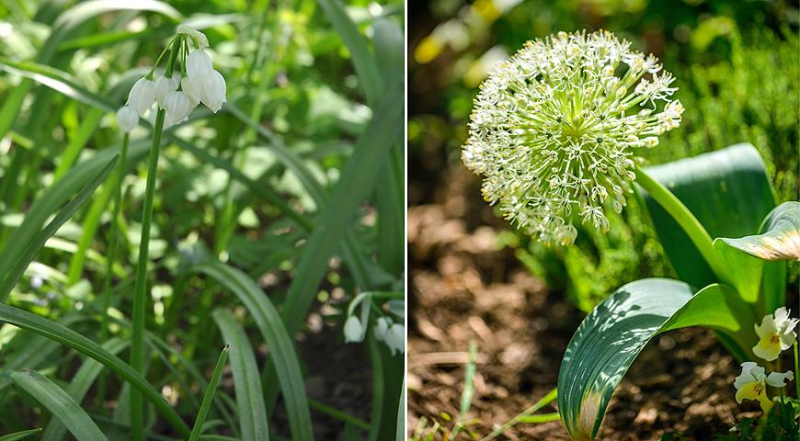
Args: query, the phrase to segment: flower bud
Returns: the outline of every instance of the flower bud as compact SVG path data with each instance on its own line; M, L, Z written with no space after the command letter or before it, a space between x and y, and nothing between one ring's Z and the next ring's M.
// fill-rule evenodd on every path
M156 99L156 83L146 78L140 78L131 89L128 100L126 104L132 108L142 117L147 109L148 110Z
M118 125L121 131L127 133L133 130L137 126L139 119L139 114L129 106L123 106L118 110L116 114Z
M165 76L160 77L155 81L156 87L156 100L158 103L159 107L164 108L164 100L169 93L176 91L180 80L178 75L174 75L170 78L164 77Z
M211 74L213 67L210 57L200 48L189 53L186 59L186 71L189 77L194 77L205 76Z
M172 123L176 123L186 118L196 105L184 92L176 91L168 94L165 99L165 107L167 114L167 118Z
M350 316L345 323L344 330L345 342L361 342L363 338L363 328L361 323L358 318L354 316Z

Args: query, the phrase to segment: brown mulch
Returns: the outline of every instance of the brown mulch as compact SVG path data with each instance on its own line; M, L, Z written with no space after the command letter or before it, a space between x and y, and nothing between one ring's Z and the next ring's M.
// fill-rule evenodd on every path
M530 406L555 387L562 355L583 314L556 292L552 292L521 265L511 249L497 249L497 233L509 228L480 198L479 181L464 169L455 168L442 178L439 192L427 197L429 204L410 207L408 216L409 244L409 374L408 378L409 432L413 434L422 417L452 428L443 413L454 419L458 412L469 345L472 340L479 346L474 400L467 419L474 420L471 430L482 437ZM659 337L645 349L621 384L609 408L599 439L609 440L657 440L664 432L677 432L690 439L706 440L725 433L742 417L758 415L757 407L736 405L732 381L739 372L737 363L718 343L711 332L700 329L687 329ZM499 439L566 440L567 436L559 421L536 425L520 423ZM555 412L556 408L551 404L539 413ZM412 186L411 192L424 190Z

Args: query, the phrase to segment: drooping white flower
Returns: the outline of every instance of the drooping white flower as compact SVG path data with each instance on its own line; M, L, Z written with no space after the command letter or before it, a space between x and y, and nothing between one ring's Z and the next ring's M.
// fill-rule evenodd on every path
M191 51L186 58L186 70L187 74L190 78L210 75L213 69L212 61L202 48L197 50Z
M742 403L743 399L758 400L762 409L767 414L771 408L773 404L767 395L766 385L774 387L785 387L787 378L790 382L794 377L793 372L789 371L782 373L773 372L767 376L764 368L758 365L754 362L745 362L741 364L742 372L735 380L734 385L737 391L735 398L738 403Z
M469 138L462 152L462 160L469 169L484 176L482 191L486 200L499 206L505 217L530 235L536 236L545 243L572 244L578 234L573 223L578 219L605 232L610 227L605 210L609 207L618 212L624 207L634 179L634 150L641 147L653 147L658 144L657 136L679 125L683 108L678 101L669 101L674 91L672 74L663 71L657 59L631 50L629 42L618 40L612 33L601 31L593 33L560 33L545 40L531 41L510 59L502 63L483 83L476 99L469 127ZM663 111L658 112L656 102L667 102Z
M783 350L789 349L793 344L796 338L796 328L799 321L789 317L789 311L784 306L775 311L774 315L766 315L763 319L761 325L755 325L755 331L759 338L759 342L753 348L753 353L759 357L769 361L775 360Z
M173 76L169 78L162 76L158 78L155 82L156 86L156 100L158 104L161 108L164 108L164 101L167 95L172 92L176 91L178 86L180 82L180 76L174 73Z
M186 118L196 105L183 91L176 91L168 94L165 99L166 119L172 123L176 123Z
M201 32L187 25L182 24L177 27L177 33L187 35L193 38L195 42L198 46L198 48L204 48L210 46L207 37Z
M375 336L379 341L383 341L386 339L387 333L392 324L392 322L389 318L385 317L380 317L377 321L376 326L374 330Z
M345 323L344 330L345 342L361 342L363 338L363 328L361 323L359 319L354 316L350 316Z
M118 125L121 131L127 133L133 130L138 124L139 118L139 114L135 110L128 106L123 106L116 111L116 116Z
M223 76L217 70L212 70L208 77L206 77L203 83L205 87L201 95L201 100L213 113L217 113L221 109L222 104L226 102L226 83Z
M405 330L404 325L400 324L393 324L386 333L385 338L386 345L388 346L392 354L394 356L396 352L403 353L405 348Z
M131 89L128 100L126 104L136 111L140 116L144 116L144 114L156 100L157 93L156 88L156 83L153 81L143 77L136 82Z

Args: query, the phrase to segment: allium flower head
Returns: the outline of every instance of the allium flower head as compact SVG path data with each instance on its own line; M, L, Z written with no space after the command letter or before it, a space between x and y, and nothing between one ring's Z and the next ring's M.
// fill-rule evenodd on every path
M469 139L462 152L462 160L469 169L484 176L482 192L488 202L497 203L506 218L528 233L547 243L573 244L578 232L573 224L576 218L606 232L610 226L605 211L609 206L619 213L626 204L625 196L634 178L634 150L641 147L655 147L658 143L658 136L679 126L683 109L679 101L671 101L673 76L663 70L657 59L631 50L629 42L619 40L610 32L560 34L543 40L530 41L519 52L499 66L482 84L471 116Z

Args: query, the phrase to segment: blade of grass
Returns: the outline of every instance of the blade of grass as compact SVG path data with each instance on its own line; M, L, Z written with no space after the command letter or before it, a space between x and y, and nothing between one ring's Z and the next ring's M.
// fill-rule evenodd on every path
M553 401L557 398L557 389L554 389L530 407L501 426L492 431L488 436L484 437L481 441L488 441L493 440L518 423L524 419L529 417L534 413ZM541 415L541 417L552 418L552 414ZM558 413L555 413L557 420L558 418Z
M0 437L0 441L19 441L29 437L30 436L39 432L43 429L39 428L8 434Z
M61 325L33 314L4 304L0 304L0 320L26 330L48 338L78 351L98 361L109 368L143 394L170 423L177 430L185 437L189 436L190 430L181 418L157 390L130 366L89 339Z
M476 368L476 362L477 346L474 342L470 342L468 361L466 366L465 375L464 387L461 398L459 414L456 421L454 429L452 433L452 438L455 439L461 430L464 419L470 408L474 394L474 379Z
M107 439L97 426L75 400L53 382L35 371L26 370L12 373L11 377L15 384L33 397L41 404L56 418L60 420L78 441L95 441Z
M81 403L95 380L101 373L104 366L93 359L86 359L70 381L65 390L66 394L77 403ZM42 436L42 441L57 441L65 439L65 433L67 429L59 419L52 419L46 427L45 431ZM111 354L116 355L129 345L126 341L118 338L114 338L104 343L102 347Z
M230 313L222 309L216 309L212 315L220 330L226 343L230 348L230 361L240 420L240 427L243 439L257 441L262 440L269 441L269 430L266 418L266 408L261 390L259 374L253 350L245 332Z
M23 275L24 271L48 239L72 216L74 212L84 204L93 193L96 188L103 182L113 168L117 161L118 156L114 156L93 180L88 183L78 194L73 200L69 202L49 224L38 234L33 239L23 251L14 265L5 276L3 283L0 287L0 302L4 301Z
M92 108L82 122L75 136L71 139L63 153L59 156L60 162L54 173L53 182L60 180L73 164L79 156L81 151L94 133L99 124L104 112L96 108Z
M195 270L206 274L237 296L246 307L252 316L272 354L270 358L276 367L278 382L284 396L293 439L300 441L313 440L313 434L305 388L300 366L290 335L281 322L280 316L271 301L253 281L242 272L222 263L216 262L198 266Z
M223 371L226 361L229 347L225 346L221 352L210 381L208 385L190 437L188 441L197 441L202 433L205 420L214 398L218 383Z

